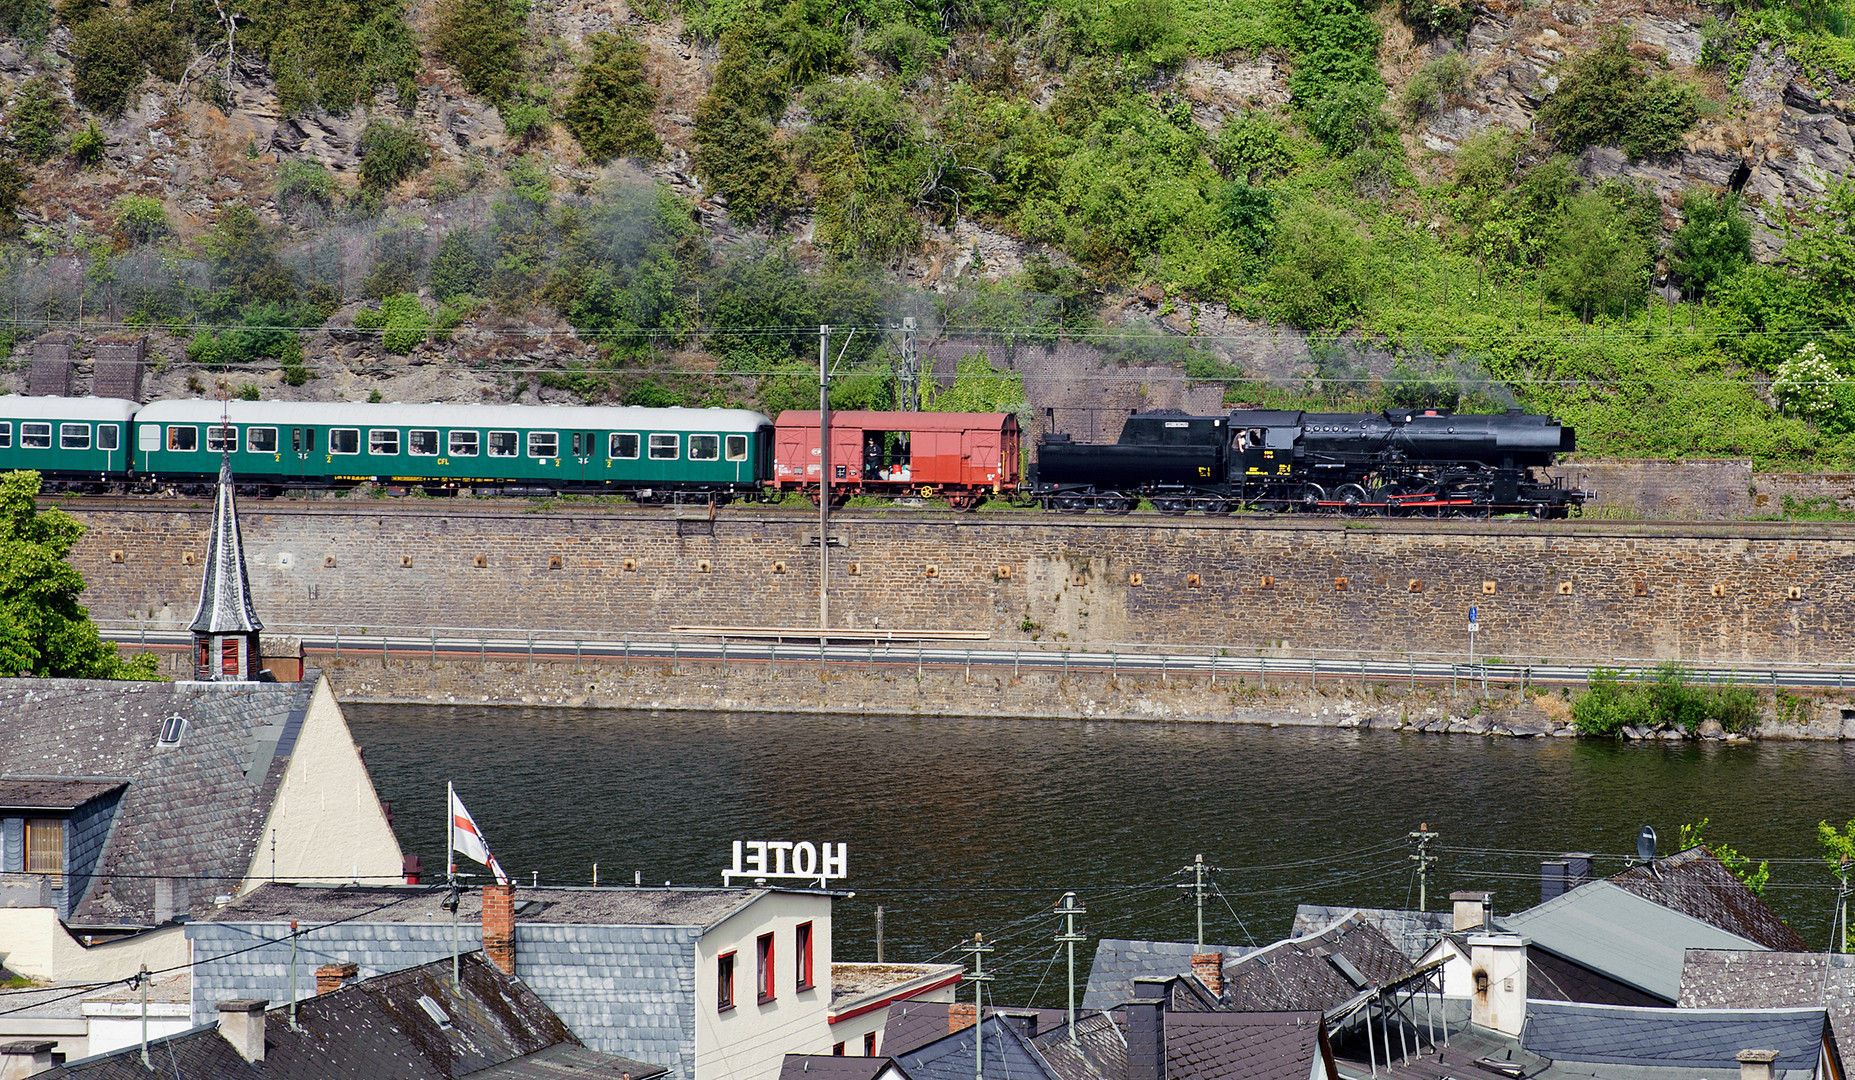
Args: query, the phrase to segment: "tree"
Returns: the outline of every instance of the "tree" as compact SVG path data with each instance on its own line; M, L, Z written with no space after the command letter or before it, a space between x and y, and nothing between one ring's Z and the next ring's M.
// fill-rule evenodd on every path
M1818 838L1824 849L1824 863L1840 878L1848 874L1851 864L1855 864L1855 819L1839 829L1819 820ZM1855 936L1848 933L1845 926L1844 942L1836 943L1844 952L1848 951L1851 940L1855 940Z
M1751 865L1751 859L1728 845L1709 842L1702 834L1710 822L1710 818L1704 816L1698 823L1680 825L1676 850L1687 850L1694 847L1703 847L1744 883L1756 895L1762 896L1770 876L1769 861L1760 861L1754 870Z
M1680 150L1684 144L1684 134L1699 118L1699 98L1694 88L1665 74L1649 77L1643 63L1629 53L1631 34L1625 25L1610 29L1598 48L1571 61L1557 89L1541 111L1539 119L1561 149L1572 153L1594 144L1621 146L1633 160Z
M468 90L500 105L507 100L523 74L522 52L526 37L526 4L511 3L506 0L450 0L440 5L433 40L441 56L455 68Z
M1735 273L1750 261L1751 225L1740 206L1739 196L1735 193L1714 194L1690 187L1682 196L1681 207L1685 220L1671 239L1671 266L1697 298L1705 296L1716 284Z
M587 39L592 55L580 72L561 119L590 157L602 161L621 155L655 159L661 151L661 143L650 121L659 96L646 77L642 45L628 35L601 33Z
M1651 250L1638 231L1617 212L1618 208L1600 193L1588 191L1571 197L1567 205L1564 221L1547 256L1545 274L1547 293L1558 303L1582 316L1600 316L1610 312L1626 313L1643 299Z
M148 653L125 661L113 644L102 640L86 609L76 601L86 584L66 560L85 527L60 510L38 510L35 501L42 480L37 472L19 471L0 474L0 677L26 676L149 680L156 678L156 658Z
M1332 330L1348 323L1362 310L1370 289L1374 259L1371 242L1354 219L1341 211L1307 199L1290 205L1280 215L1273 239L1274 262L1267 273L1267 288L1287 321L1304 330Z

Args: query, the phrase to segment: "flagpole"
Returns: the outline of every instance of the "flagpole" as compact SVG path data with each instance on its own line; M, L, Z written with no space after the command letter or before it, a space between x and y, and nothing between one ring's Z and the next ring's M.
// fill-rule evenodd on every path
M446 820L447 848L447 878L452 906L452 961L454 990L458 989L460 980L459 941L459 908L462 904L457 889L454 836L455 818L454 807L455 803L454 788L452 781L447 781Z

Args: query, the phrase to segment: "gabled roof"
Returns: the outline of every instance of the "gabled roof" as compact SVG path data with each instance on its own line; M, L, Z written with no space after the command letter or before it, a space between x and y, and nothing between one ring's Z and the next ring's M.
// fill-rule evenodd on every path
M666 887L661 888L548 886L515 890L515 922L569 925L622 925L695 927L706 930L775 890L758 888ZM351 920L372 923L449 923L453 915L439 907L445 893L430 886L330 886L268 882L228 904L205 913L199 921L230 923ZM481 923L481 892L471 889L461 894L457 917L465 923Z
M863 1056L787 1054L782 1064L779 1080L911 1080L890 1056Z
M905 1054L943 1038L949 1034L951 1025L949 1018L950 1002L906 1000L890 1004L882 1039L882 1046L885 1052L899 1060ZM1023 1017L1035 1016L1037 1031L1043 1031L1065 1024L1067 1017L1066 1010L986 1005L984 1011L986 1017L1008 1014L1020 1018L1018 1026L1023 1027Z
M985 1072L987 1080L1061 1080L1042 1056L1021 1033L1014 1021L998 1016L989 1016L982 1022ZM971 1026L896 1057L904 1070L913 1080L967 1080L975 1075L975 1032Z
M1643 1066L1668 1066L1715 1069L1738 1075L1737 1053L1750 1048L1777 1050L1779 1055L1773 1067L1781 1071L1814 1071L1824 1046L1827 1022L1823 1009L1709 1010L1610 1006L1579 1003L1530 1001L1521 1041L1526 1050L1558 1061Z
M1608 880L1586 884L1530 909L1496 920L1502 929L1522 935L1533 945L1672 1003L1679 993L1683 952L1688 948L1758 948L1756 943L1624 889Z
M1820 1007L1826 1010L1838 1044L1855 1046L1855 955L1838 954L1690 949L1685 956L1678 1006L1691 1009L1726 1008Z
M1201 953L1222 953L1227 963L1231 959L1255 951L1255 946L1206 945L1201 948L1191 943L1102 938L1098 942L1081 1005L1086 1008L1107 1010L1131 998L1134 979L1141 977L1162 977L1191 973L1191 956Z
M1355 912L1313 935L1281 941L1224 965L1224 1000L1231 1011L1265 1012L1332 1009L1354 998L1368 985L1386 985L1404 978L1413 972L1413 965L1388 937Z
M1633 867L1607 879L1618 887L1770 949L1783 952L1809 952L1809 945L1738 878L1703 847L1695 847L1649 864Z
M505 1080L594 1077L646 1080L663 1074L663 1068L586 1050L563 1022L520 981L499 971L479 953L462 958L459 988L452 988L449 960L395 972L298 1003L296 1027L290 1024L288 1005L270 1009L265 1016L264 1062L248 1064L214 1026L204 1027L150 1042L149 1053L165 1073L201 1080L256 1077L318 1077L336 1080L453 1080L467 1076ZM57 1067L43 1077L91 1080L148 1080L138 1046Z
M199 607L189 628L196 633L249 633L263 629L254 611L235 504L233 476L228 456L222 460L209 539Z
M0 776L0 808L11 810L70 811L93 799L120 790L127 781L112 779L95 780L77 779L41 779Z
M154 921L154 879L174 876L194 879L190 894L195 910L209 908L216 894L233 892L246 874L317 684L195 684L58 679L0 679L0 716L5 716L6 736L0 739L0 776L7 780L127 781L89 887L75 899L69 918L72 923L148 925ZM188 721L178 745L156 747L165 717L182 716Z
M1290 1012L1203 1013L1167 1015L1166 1020L1167 1077L1177 1080L1308 1080L1314 1063L1321 1054L1322 1013L1315 1011Z
M1362 918L1385 934L1407 958L1415 962L1453 928L1453 913L1445 911L1422 911L1302 904L1297 906L1290 933L1291 937L1312 934L1356 911Z

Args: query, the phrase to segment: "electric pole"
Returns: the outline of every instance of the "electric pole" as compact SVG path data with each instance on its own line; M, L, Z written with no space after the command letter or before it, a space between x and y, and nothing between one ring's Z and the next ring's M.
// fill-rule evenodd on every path
M829 624L828 611L828 569L830 488L831 472L829 424L829 345L831 329L829 325L819 325L820 348L819 449L820 473L819 505L820 511L820 532L818 541L820 553L820 638L821 650L824 643L823 635Z
M1832 945L1833 952L1848 953L1847 897L1849 892L1849 859L1845 855L1841 860L1837 871L1838 883L1837 909L1833 929L1837 936Z
M1068 1020L1069 1034L1073 1043L1077 1040L1076 1026L1076 968L1075 947L1077 943L1085 940L1085 935L1077 932L1075 917L1085 912L1085 907L1079 903L1075 893L1071 891L1064 894L1056 912L1064 918L1064 929L1055 939L1066 946L1068 961Z
M1201 952L1205 945L1204 922L1204 909L1207 885L1206 874L1217 868L1205 865L1202 854L1198 854L1193 865L1183 868L1181 872L1194 872L1194 882L1190 884L1181 884L1176 887L1183 890L1190 889L1195 894L1196 908L1196 943Z
M975 1080L983 1080L983 990L986 983L992 981L994 977L983 972L983 955L994 952L994 947L984 943L982 934L975 932L973 943L964 949L972 955L973 969L968 978L974 983L975 999Z
M1419 887L1419 910L1427 910L1427 888L1429 872L1436 865L1437 857L1428 852L1428 845L1439 835L1427 830L1427 823L1420 823L1419 830L1409 833L1408 837L1416 846L1417 851L1408 857L1416 864Z
M878 905L875 914L876 963L881 964L884 960L884 931L885 913L883 905Z
M898 411L918 411L920 407L919 362L916 350L916 321L912 316L902 319L902 334L901 355L898 361L896 376L898 405Z

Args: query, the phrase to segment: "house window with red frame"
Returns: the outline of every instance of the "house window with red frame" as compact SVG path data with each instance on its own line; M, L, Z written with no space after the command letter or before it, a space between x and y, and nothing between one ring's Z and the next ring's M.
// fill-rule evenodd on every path
M719 956L717 962L717 1003L719 1011L727 1011L735 1008L735 966L736 954L732 951Z
M813 925L810 921L797 925L796 939L797 989L801 991L812 989L814 985L813 938Z
M772 1001L776 995L776 988L774 964L774 934L765 934L757 938L757 977L758 1001L763 1004Z
M865 1034L864 1039L864 1056L868 1057L872 1057L876 1056L877 1048L877 1033L872 1031Z

